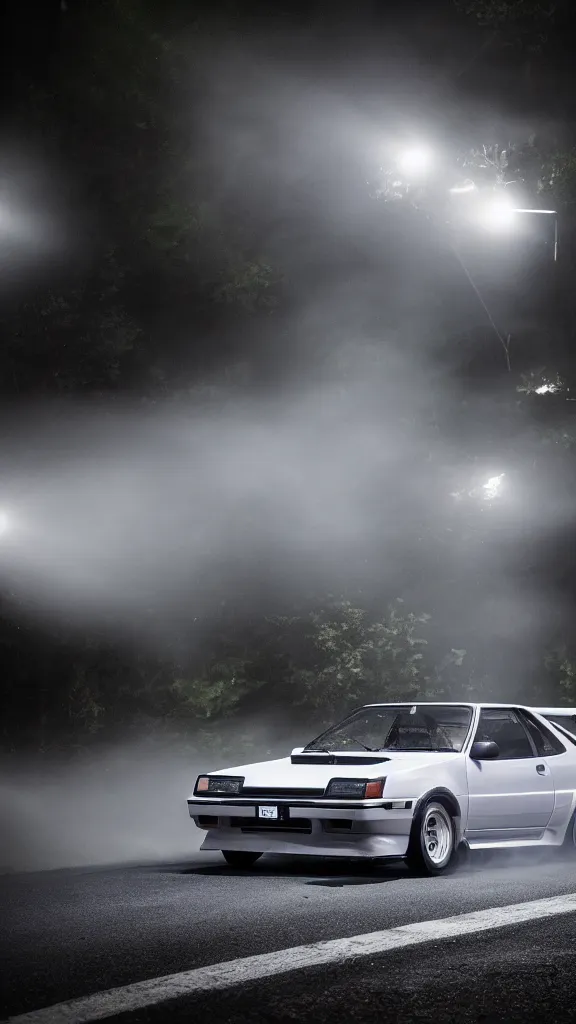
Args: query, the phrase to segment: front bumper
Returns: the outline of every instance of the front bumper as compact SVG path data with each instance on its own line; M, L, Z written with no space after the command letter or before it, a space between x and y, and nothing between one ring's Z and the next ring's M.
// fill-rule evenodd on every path
M197 797L193 796L188 801L189 814L198 826L207 831L201 850L243 850L252 852L347 857L402 857L406 855L415 800L342 800L277 798L265 800L261 799ZM257 807L276 805L283 820L268 821L257 817Z

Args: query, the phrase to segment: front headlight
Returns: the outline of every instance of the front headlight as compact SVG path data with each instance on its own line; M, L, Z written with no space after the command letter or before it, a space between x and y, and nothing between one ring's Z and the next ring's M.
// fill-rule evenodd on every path
M382 797L385 779L373 780L339 779L332 779L329 783L325 793L326 797L340 797L349 799L353 798L362 799L372 799Z
M239 795L244 779L240 777L204 776L199 776L195 789L195 793L205 795Z

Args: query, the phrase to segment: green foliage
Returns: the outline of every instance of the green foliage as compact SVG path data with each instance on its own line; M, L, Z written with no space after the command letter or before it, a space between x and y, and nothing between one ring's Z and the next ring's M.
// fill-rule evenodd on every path
M571 425L568 427L559 426L546 428L541 432L541 439L543 446L547 446L557 448L567 452L573 452L576 448L576 425Z
M72 679L68 692L67 711L73 730L76 735L97 733L102 724L102 718L105 710L102 704L98 702L95 688L87 676L86 666L80 665Z
M244 698L263 685L263 681L251 677L251 662L235 655L224 660L213 660L205 668L203 674L189 678L178 678L174 681L172 689L175 699L173 714L180 716L185 715L193 719L208 719L227 716L236 711Z
M513 175L510 170L510 165L514 158L512 145L505 148L492 144L473 149L462 155L458 161L479 187L483 186L494 187L505 186Z
M480 24L494 26L517 24L527 19L552 18L557 6L554 0L455 0L456 6L465 13L473 16Z
M142 331L125 309L110 298L115 286L104 285L99 293L86 285L63 294L47 293L35 301L23 304L16 314L4 323L4 348L0 358L0 384L5 391L14 386L20 394L30 391L75 391L107 389L114 386L121 376L127 358L134 350Z
M18 114L33 142L55 144L62 159L73 167L78 192L88 198L101 225L101 254L92 253L92 264L86 271L71 271L66 287L50 286L42 296L26 297L3 325L5 341L0 358L0 387L17 389L20 396L39 391L103 391L131 387L136 365L146 374L160 349L169 362L171 343L162 327L150 329L141 298L153 288L155 323L172 320L175 307L188 318L209 318L215 325L236 307L251 316L267 314L278 300L278 275L247 243L246 225L231 217L216 194L206 161L199 154L192 119L184 115L190 108L190 68L184 65L181 43L167 31L158 31L164 20L143 0L105 0L98 4L75 3L62 19L61 50L55 57L49 79L45 84L21 83ZM194 45L189 41L188 61Z
M381 621L372 621L362 609L354 608L346 601L332 610L330 616L314 614L310 617L316 629L315 644L324 663L309 687L309 700L314 705L341 706L344 698L347 702L365 703L385 693L387 699L398 699L399 693L408 698L416 695L422 684L421 664L423 657L421 649L427 641L416 635L417 627L427 622L428 617L405 613L399 601L390 607Z
M292 703L316 713L340 714L352 706L372 701L405 699L426 694L429 681L425 667L423 650L427 641L417 633L427 623L429 617L406 611L399 599L391 605L382 617L376 618L345 600L331 600L324 607L301 616L276 618L269 621L279 630L274 645L286 653L287 663L285 671Z
M576 148L572 148L566 151L554 153L543 158L539 183L539 192L558 205L568 205L576 202Z
M500 188L516 182L527 197L537 205L545 201L557 208L571 204L576 200L576 148L569 148L565 150L551 149L538 142L535 136L531 136L527 141L511 142L504 148L495 144L483 146L460 155L458 162L479 187Z
M152 246L164 252L170 251L182 246L191 236L195 239L200 239L205 232L206 216L206 210L199 206L195 207L179 201L174 196L167 196L163 204L150 212L146 229L145 236Z
M273 287L277 283L273 270L269 265L252 262L230 262L221 273L219 282L214 286L213 295L216 301L231 305L237 305L249 311L253 311L258 308L270 308L276 305L277 300Z
M547 371L546 367L542 366L525 373L521 374L521 382L516 389L519 393L523 393L527 395L546 394L555 394L563 392L565 388L565 384L562 378L558 372L553 370Z
M561 644L547 653L544 660L544 667L548 674L554 688L554 695L558 705L565 704L569 706L576 705L576 655L565 645Z
M553 21L558 5L554 0L453 0L457 9L475 20L479 26L490 29L497 34L501 42L510 45L519 45L534 51L540 50L547 41L550 25Z

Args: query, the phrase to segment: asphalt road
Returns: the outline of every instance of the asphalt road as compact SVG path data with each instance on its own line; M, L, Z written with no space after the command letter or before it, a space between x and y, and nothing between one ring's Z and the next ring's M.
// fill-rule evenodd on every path
M474 858L455 874L431 879L410 877L402 867L355 866L349 862L321 862L266 858L245 874L225 867L216 855L195 855L188 863L9 875L0 878L2 993L0 1013L3 1018L130 983L275 950L576 892L576 862L527 855L513 859L493 855L487 863ZM113 1018L141 1022L201 1020L251 1022L278 1021L394 1021L550 1021L576 1019L576 913L441 941L338 964L279 975L217 993L165 1003Z

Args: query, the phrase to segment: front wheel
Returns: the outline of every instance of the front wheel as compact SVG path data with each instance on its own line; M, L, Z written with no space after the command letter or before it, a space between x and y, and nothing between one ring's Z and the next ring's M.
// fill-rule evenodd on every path
M245 851L231 851L223 850L222 853L227 864L232 867L239 868L250 868L262 855L262 853Z
M410 837L406 861L410 869L424 875L438 875L446 871L455 860L455 852L456 830L454 820L447 808L437 800L431 799L423 804L414 820Z

